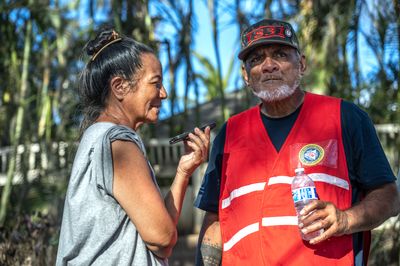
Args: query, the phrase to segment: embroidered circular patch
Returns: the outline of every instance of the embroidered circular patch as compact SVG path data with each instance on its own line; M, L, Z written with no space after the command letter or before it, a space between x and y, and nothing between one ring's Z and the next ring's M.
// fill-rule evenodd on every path
M285 29L285 34L287 37L291 37L292 35L292 33L290 29Z
M299 159L303 165L312 166L318 164L324 157L324 153L325 153L322 147L316 144L309 144L307 145L306 145L300 150L299 155Z

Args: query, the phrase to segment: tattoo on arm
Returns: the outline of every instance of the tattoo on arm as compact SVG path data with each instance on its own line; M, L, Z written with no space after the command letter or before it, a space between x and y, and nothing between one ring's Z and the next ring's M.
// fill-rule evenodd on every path
M222 252L222 248L218 245L210 243L204 242L203 241L200 248L201 254L203 261L204 266L219 266L221 262Z
M222 257L222 244L221 233L218 214L206 212L201 230L199 236L199 241L197 246L196 259L195 266L217 266L221 265Z

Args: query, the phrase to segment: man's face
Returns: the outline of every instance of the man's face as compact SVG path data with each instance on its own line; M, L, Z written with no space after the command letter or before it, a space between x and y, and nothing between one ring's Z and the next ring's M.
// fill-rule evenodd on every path
M305 60L304 56L299 55L296 49L289 46L278 44L272 44L255 48L247 57L244 61L243 72L244 78L247 84L252 90L255 95L267 102L279 101L292 95L299 86L301 77L305 70Z

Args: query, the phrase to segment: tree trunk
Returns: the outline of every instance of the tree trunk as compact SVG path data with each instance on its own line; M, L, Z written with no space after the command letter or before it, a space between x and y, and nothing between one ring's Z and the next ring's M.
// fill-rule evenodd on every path
M218 83L218 89L220 96L221 104L220 102L221 110L221 116L222 122L226 120L225 109L225 99L224 90L222 82L221 60L219 48L219 41L218 18L218 7L217 5L218 1L212 0L208 0L208 6L210 14L213 34L213 44L217 63Z
M267 0L266 2L265 0L264 6L265 14L265 18L272 18L271 6L272 0Z
M9 162L8 167L6 183L4 187L1 199L0 212L0 226L4 225L7 209L12 188L12 183L16 168L17 149L19 144L21 143L21 138L24 121L26 102L25 104L25 99L27 99L28 77L28 68L30 55L31 45L31 38L32 24L31 20L27 20L26 30L24 48L22 69L21 80L21 85L19 95L18 107L15 128L11 143L12 143L13 149Z
M356 92L355 97L358 105L360 102L361 87L360 82L361 84L359 61L358 37L359 27L359 20L362 6L362 2L360 1L356 1L355 3L354 16L353 23L354 27L352 30L354 34L354 53L353 57L354 61L354 67L353 67L355 74L355 88Z
M48 92L51 71L50 67L51 63L50 60L48 40L44 38L43 43L43 62L44 70L43 68L42 86L38 93L38 110L39 115L38 132L38 140L40 143L40 167L40 176L45 176L47 169L49 157L48 152L48 148L51 144L51 126L52 122L51 117L51 98Z
M169 121L170 136L174 135L175 133L175 118L174 113L176 97L176 81L175 83L176 78L176 74L175 69L176 71L176 65L172 58L170 44L168 40L165 40L164 43L166 44L167 48L167 53L169 69L169 78L170 96L169 94L170 109L171 115Z
M397 38L398 38L397 45L398 50L397 51L398 68L397 77L397 90L395 90L395 93L394 102L400 104L400 92L399 94L400 88L400 1L398 0L393 0L393 4L395 11L396 18ZM396 108L400 109L400 105Z
M184 109L183 118L184 124L188 125L188 103L190 86L193 84L193 72L191 58L192 31L192 21L193 1L191 0L189 2L189 9L187 14L182 14L182 27L185 28L183 33L187 37L183 37L182 48L184 52L184 56L186 64L186 70L184 98Z
M63 96L63 85L68 75L67 70L67 60L65 55L68 48L66 37L65 39L63 20L60 13L61 12L57 12L56 18L58 22L56 24L56 51L57 51L56 55L58 63L58 82L55 91L52 103L53 110L59 118L58 124L56 128L56 140L62 140L66 139L65 133L66 133L65 127L68 117L63 117L63 113L60 107L62 102ZM58 0L55 5L59 6Z

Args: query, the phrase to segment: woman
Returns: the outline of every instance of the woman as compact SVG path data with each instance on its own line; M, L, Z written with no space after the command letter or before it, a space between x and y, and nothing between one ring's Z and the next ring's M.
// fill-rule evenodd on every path
M121 37L113 30L105 30L86 45L87 53L92 56L82 73L80 91L82 103L85 108L82 126L84 131L76 154L66 197L56 264L63 265L165 265L177 240L176 228L189 178L195 169L207 158L209 145L210 129L208 128L203 132L197 128L185 144L188 151L180 160L173 183L164 200L155 181L153 171L147 159L143 144L136 131L143 123L153 123L157 121L162 101L168 97L162 82L162 66L152 50L148 47L129 38Z

